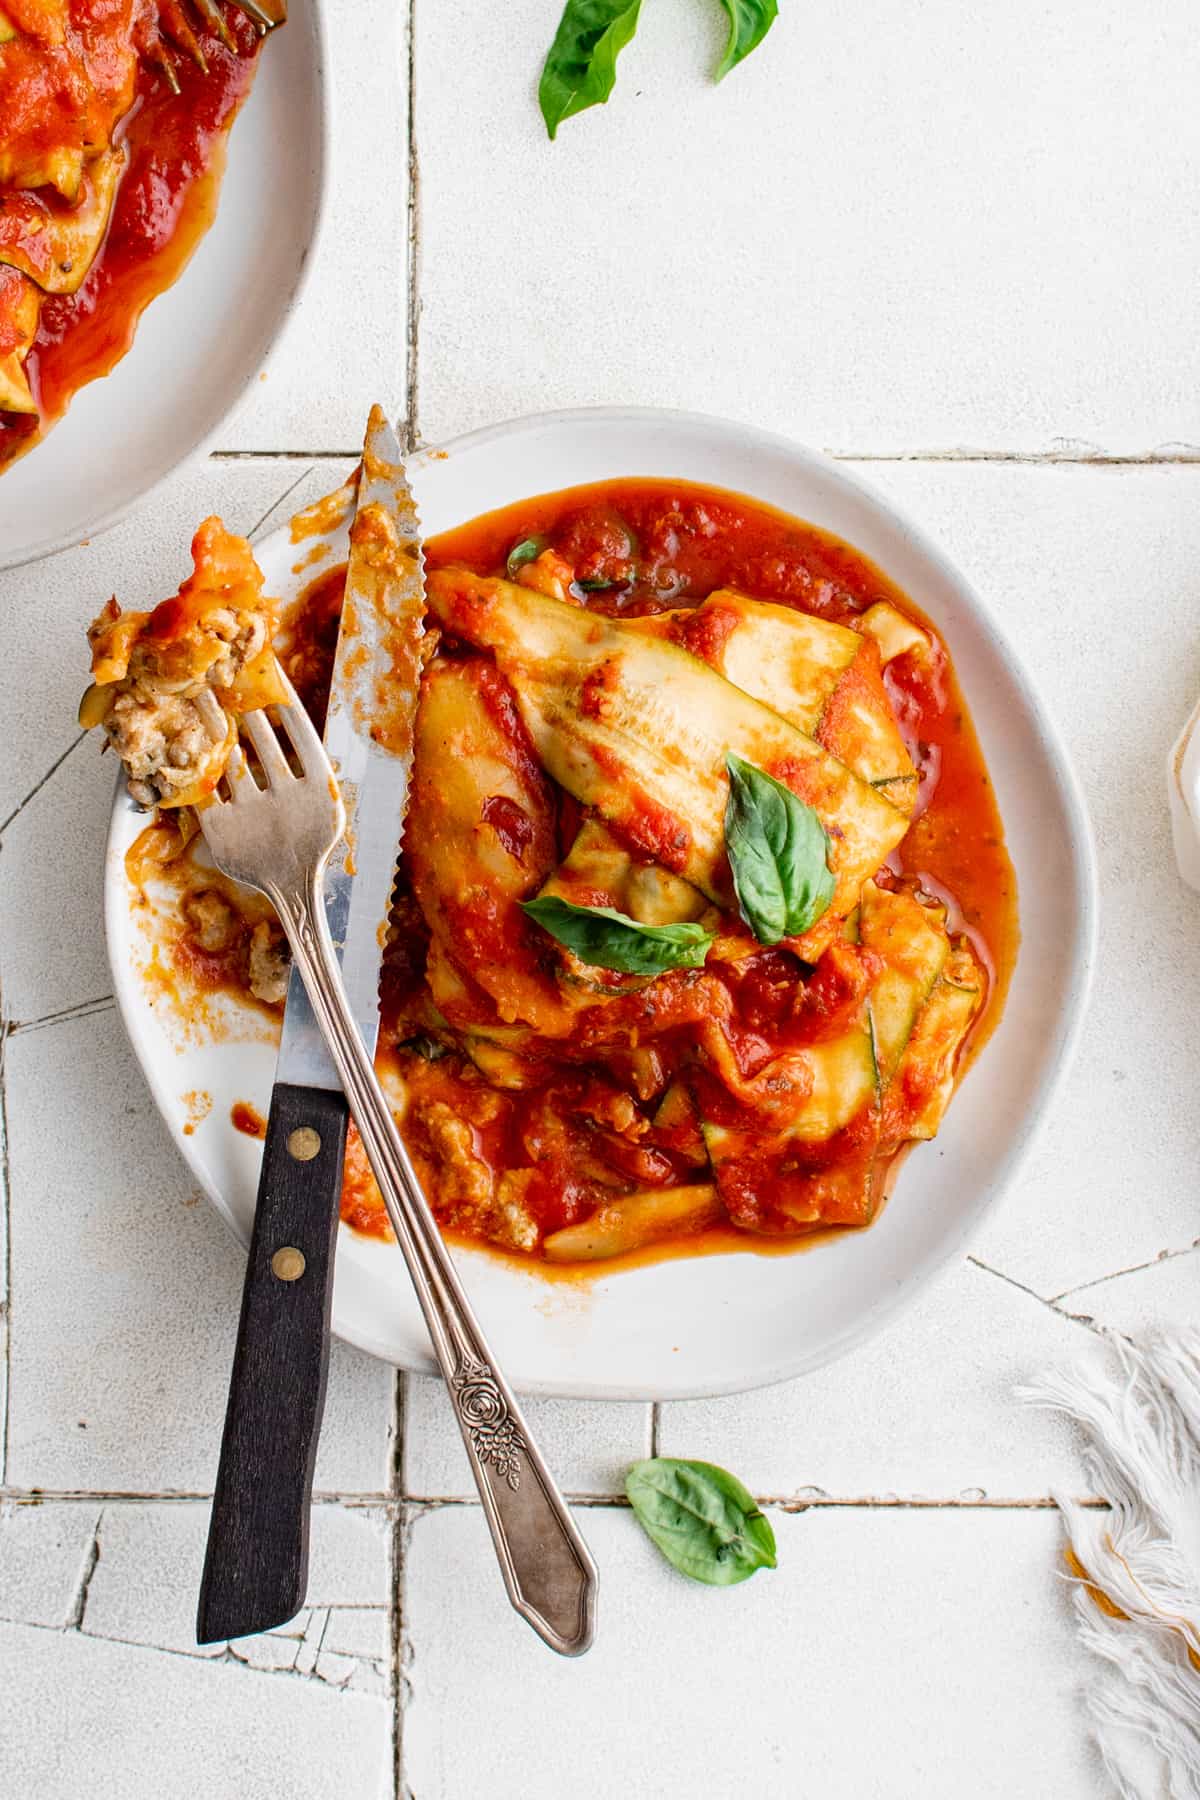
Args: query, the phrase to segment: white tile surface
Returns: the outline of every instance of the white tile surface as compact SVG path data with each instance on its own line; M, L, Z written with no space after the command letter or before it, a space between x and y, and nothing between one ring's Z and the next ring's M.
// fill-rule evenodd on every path
M658 1444L661 1454L708 1459L730 1467L758 1494L994 1500L1081 1491L1075 1444L1066 1426L1048 1414L1031 1414L1014 1399L1014 1388L1051 1363L1064 1362L1083 1348L1080 1327L1036 1299L965 1262L941 1275L919 1302L888 1331L840 1363L795 1382L736 1397L663 1405Z
M639 400L745 417L843 451L1046 447L1077 439L1113 452L1200 440L1200 371L1192 315L1200 255L1200 123L1195 105L1200 55L1191 1L1023 0L985 12L947 0L849 0L835 7L785 7L767 42L717 90L710 83L719 26L686 0L646 5L609 105L568 121L550 145L532 95L558 10L537 0L471 8L470 55L464 55L461 9L419 5L416 43L422 295L419 418L428 438L550 405Z
M523 1402L528 1422L561 1489L570 1494L607 1495L623 1493L624 1473L630 1464L650 1454L650 1408L644 1404L588 1403L531 1398ZM474 1497L476 1491L440 1380L410 1375L406 1384L403 1474L404 1493L419 1498Z
M386 1511L324 1503L313 1508L307 1606L300 1619L281 1631L238 1641L233 1653L253 1666L290 1670L310 1663L323 1680L322 1656L340 1657L333 1685L371 1692L385 1692L391 1657L389 1610L392 1522ZM193 1656L225 1656L222 1645L196 1646L195 1611L208 1525L208 1508L201 1502L171 1502L154 1504L110 1504L101 1513L95 1535L97 1554L79 1624L86 1634Z
M499 1800L568 1791L599 1800L625 1795L733 1800L750 1792L818 1800L953 1800L1055 1795L1057 1800L1093 1800L1105 1790L1083 1740L1068 1612L1052 1573L1061 1543L1057 1516L1050 1511L981 1512L817 1509L798 1516L772 1512L780 1567L724 1592L688 1584L665 1564L626 1510L589 1509L583 1521L601 1572L601 1637L581 1664L554 1662L505 1606L477 1507L423 1514L413 1524L407 1565L405 1775L412 1794L463 1797L485 1790ZM457 1730L466 1694L484 1729Z
M200 1196L159 1120L113 1011L13 1035L7 1049L13 1253L8 1482L26 1487L144 1492L208 1490L214 1477L241 1290L243 1254ZM317 1476L320 1490L382 1493L390 1484L392 1372L342 1344L334 1348Z
M1056 1517L1019 1503L1079 1484L1074 1447L1059 1425L1014 1405L1012 1386L1090 1339L1089 1322L1123 1332L1195 1319L1200 1263L1197 1242L1193 1021L1200 984L1200 903L1172 875L1160 782L1161 757L1200 687L1200 468L884 460L863 467L913 511L977 581L1039 679L1075 755L1096 825L1103 891L1101 961L1079 1061L1037 1152L972 1249L990 1271L961 1262L882 1341L804 1382L748 1397L663 1408L660 1448L725 1460L762 1493L951 1500L947 1508L824 1507L777 1517L782 1568L728 1595L685 1587L618 1508L583 1509L604 1579L599 1644L583 1664L555 1663L506 1608L477 1507L445 1506L415 1518L404 1577L403 1780L393 1764L391 1518L386 1504L317 1507L309 1605L281 1631L202 1656L189 1637L207 1511L202 1501L108 1497L203 1492L213 1479L242 1262L167 1140L112 1011L15 1032L3 1042L11 1191L0 1383L10 1389L0 1522L0 1789L26 1800L172 1800L213 1795L473 1800L474 1794L771 1797L1105 1796L1075 1692L1088 1678L1060 1606ZM314 281L276 368L253 392L217 458L177 475L147 514L36 568L0 576L0 1006L5 1023L38 1021L107 992L96 899L110 775L90 743L70 749L85 658L80 629L109 593L145 605L179 580L195 523L214 510L243 532L337 484L343 464L294 454L354 450L371 399L405 413L411 271L419 304L418 421L426 439L546 406L630 400L724 412L875 459L942 451L1200 454L1200 359L1193 319L1200 263L1200 46L1191 0L1021 0L989 13L944 0L785 8L764 49L715 90L722 10L682 0L648 4L611 102L546 141L533 92L557 5L415 5L419 220L414 270L408 256L408 6L327 0L336 126L330 226ZM335 1346L317 1485L327 1493L384 1495L394 1479L392 1374ZM567 1489L610 1496L648 1445L648 1409L538 1402L530 1414ZM410 1382L401 1477L413 1496L469 1495L462 1454L436 1383ZM79 1498L18 1505L36 1486Z
M95 1564L96 1530L103 1513L103 1505L93 1500L62 1504L29 1501L0 1503L0 1620L61 1630L77 1624L82 1613L85 1584Z
M1200 691L1200 468L1086 468L875 464L871 476L915 512L978 585L1029 667L1065 734L1081 778L1095 831L1100 871L1100 942L1094 990L1077 1064L1031 1163L972 1247L983 1260L1047 1295L1191 1243L1197 1237L1196 1146L1200 1120L1194 1071L1183 1047L1194 1041L1193 1011L1200 988L1200 902L1175 873L1163 785L1166 751Z
M198 523L217 512L232 530L250 534L288 488L295 488L293 504L301 504L338 484L345 463L284 459L230 461L217 458L177 474L151 508L103 536L30 568L0 572L0 623L4 652L0 659L0 717L4 722L4 754L0 761L0 825L7 819L78 736L75 719L89 664L83 629L112 593L127 607L148 607L171 592L190 570L189 543ZM99 755L98 743L75 752L93 762Z
M223 447L256 450L354 450L359 444L370 403L380 401L394 418L404 418L407 408L408 242L408 9L392 0L330 0L325 7L333 155L324 238L308 288L277 357L224 433Z

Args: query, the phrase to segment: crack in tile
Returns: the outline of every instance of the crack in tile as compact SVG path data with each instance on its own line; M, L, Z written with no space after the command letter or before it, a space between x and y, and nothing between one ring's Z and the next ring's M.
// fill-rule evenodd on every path
M100 1556L99 1532L104 1513L102 1507L97 1515L72 1604L67 1624L67 1629L81 1630L91 1584Z
M51 1625L7 1615L0 1615L0 1623L26 1629L78 1636L94 1643L108 1643L147 1651L197 1664L235 1664L260 1675L281 1677L316 1683L337 1692L372 1693L370 1685L355 1685L365 1671L382 1684L387 1680L387 1659L339 1652L329 1652L350 1667L336 1677L314 1665L311 1669L300 1671L288 1666L270 1665L254 1661L252 1653L239 1652L231 1642L215 1654L181 1649L171 1646L84 1629L79 1618L72 1617L65 1626ZM351 1610L384 1613L387 1607L380 1606L324 1609L323 1632L330 1612Z
M1128 1276L1146 1271L1177 1259L1192 1256L1200 1249L1200 1238L1188 1245L1173 1249L1164 1249L1152 1258L1076 1285L1053 1296L1049 1303L1057 1308L1063 1300Z
M65 761L85 740L88 734L80 731L75 739L58 756L46 771L0 824L0 840L8 829L52 778Z
M983 1262L973 1255L967 1255L966 1261L983 1272L1009 1285L1061 1318L1078 1324L1099 1337L1110 1335L1107 1328L1096 1323L1090 1315L1072 1312L1055 1304L1053 1300L1037 1292L1015 1278Z
M61 1023L70 1022L114 1009L116 1004L115 997L111 993L87 1000L29 1020L13 1020L4 1028L11 1035L33 1031Z
M266 523L278 510L303 482L312 471L312 465L306 468L285 488L283 492L265 511L245 535L252 542L256 541Z

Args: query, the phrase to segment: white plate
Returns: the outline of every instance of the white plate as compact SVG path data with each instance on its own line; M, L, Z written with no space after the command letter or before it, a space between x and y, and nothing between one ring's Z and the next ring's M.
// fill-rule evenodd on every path
M425 530L429 536L519 498L612 476L671 476L738 490L830 529L870 556L919 603L945 637L980 734L1018 876L1022 945L1004 1017L961 1088L935 1144L918 1147L905 1163L893 1198L874 1227L790 1256L739 1254L667 1261L568 1287L479 1252L457 1252L469 1293L511 1379L523 1391L612 1398L684 1397L760 1386L817 1367L882 1325L964 1241L1016 1170L1055 1094L1081 1022L1094 952L1095 872L1084 809L1057 732L983 604L946 560L888 501L824 457L757 430L691 415L630 408L544 415L486 430L412 459L411 472ZM151 1007L136 969L147 948L129 905L122 859L141 822L120 790L107 853L107 930L117 993L130 1037L164 1116L193 1172L243 1241L249 1241L260 1146L230 1127L230 1107L248 1099L266 1113L274 1071L270 1044L182 1045ZM425 1334L397 1250L342 1230L336 1276L333 1328L365 1350L412 1369L432 1367ZM258 547L270 589L290 597L313 572L292 573L298 553L284 532ZM189 1132L196 1090L212 1095L212 1112Z
M154 299L141 318L132 347L109 375L82 388L44 440L0 476L0 570L75 544L115 523L187 459L205 449L268 362L298 301L307 272L315 261L329 163L323 30L318 0L292 0L288 22L264 43L253 88L233 126L216 218L175 285Z

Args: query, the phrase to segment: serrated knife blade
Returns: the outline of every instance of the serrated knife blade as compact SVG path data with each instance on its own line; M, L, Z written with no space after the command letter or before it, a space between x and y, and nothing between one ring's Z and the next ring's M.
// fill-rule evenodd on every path
M323 739L348 813L346 836L330 860L326 889L327 916L355 1022L370 1052L377 1038L379 980L396 864L408 799L424 617L424 573L419 521L396 437L381 409L374 407L368 424L356 512L352 526L344 602ZM276 1081L334 1089L340 1086L299 976L294 970L289 981Z

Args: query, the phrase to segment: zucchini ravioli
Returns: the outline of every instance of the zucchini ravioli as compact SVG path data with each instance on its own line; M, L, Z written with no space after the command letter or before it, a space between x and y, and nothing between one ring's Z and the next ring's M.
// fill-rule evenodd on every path
M913 604L856 550L812 527L734 495L677 482L619 481L526 501L434 540L428 547L429 646L416 722L413 780L383 972L377 1068L442 1229L532 1262L595 1267L621 1257L794 1247L825 1231L867 1226L879 1210L901 1151L935 1134L967 1061L999 1014L1017 943L1015 885L988 776L944 646ZM181 995L202 984L269 999L253 968L269 922L206 867L184 810L161 813L131 853L130 880L174 887L170 969ZM317 579L280 621L274 648L309 710L323 720L345 571ZM386 1236L384 1209L352 1129L341 1214L355 1229Z
M384 987L380 1058L408 1143L442 1223L453 1231L550 1263L592 1262L660 1245L677 1251L793 1244L825 1229L866 1226L878 1211L900 1150L935 1134L971 1048L998 1014L1016 943L1015 886L990 785L943 644L909 601L847 544L739 497L683 484L627 481L541 498L477 521L430 544L427 599L441 638L424 677L416 735L415 773ZM352 1160L346 1202L357 1223L383 1227L366 1167Z
M34 444L60 416L79 387L109 371L130 346L142 310L176 278L214 216L226 138L255 73L259 33L240 10L211 0L74 0L0 0L0 470ZM282 18L282 0L269 0Z

